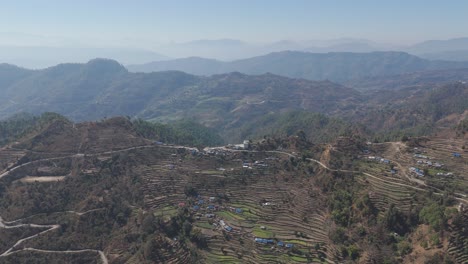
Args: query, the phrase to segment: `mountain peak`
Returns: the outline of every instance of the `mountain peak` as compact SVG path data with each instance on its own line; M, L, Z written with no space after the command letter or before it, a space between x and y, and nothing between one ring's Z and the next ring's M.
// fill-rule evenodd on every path
M127 72L127 69L117 61L111 59L101 58L97 58L91 60L85 64L86 67L101 72Z

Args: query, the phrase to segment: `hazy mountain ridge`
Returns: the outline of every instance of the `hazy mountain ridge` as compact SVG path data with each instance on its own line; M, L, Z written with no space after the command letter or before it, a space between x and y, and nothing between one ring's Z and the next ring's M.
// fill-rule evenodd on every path
M439 89L451 89L452 85L458 89L466 89L466 85L445 84L466 75L466 70L450 70L412 74L408 74L399 81L394 81L400 77L380 77L362 84L362 92L328 81L314 81L284 77L272 74L248 75L237 72L201 77L177 71L146 73L130 73L115 60L97 59L84 64L63 64L43 70L30 71L18 70L26 76L15 81L10 85L2 87L0 115L4 117L20 112L38 113L54 111L74 120L96 120L104 117L121 115L165 122L171 122L184 119L194 120L217 131L229 142L236 142L250 136L259 137L263 133L291 134L297 124L288 121L292 120L308 123L314 128L307 132L310 138L323 140L328 139L327 132L333 138L341 134L356 131L367 136L386 131L395 132L395 136L406 133L413 134L428 133L433 130L424 128L435 124L439 120L450 114L460 114L460 109L451 112L441 110L421 111L428 102L419 99ZM457 102L461 98L457 93L445 92L444 96L449 104ZM350 123L372 128L372 131L357 127L351 128ZM347 122L331 119L327 117L344 118ZM320 113L325 116L316 116L310 113ZM261 123L265 125L263 129L257 125ZM354 87L360 88L358 81ZM380 89L376 92L367 90Z
M397 75L366 77L349 81L345 83L345 85L361 91L368 90L392 90L406 88L410 88L426 86L428 88L438 85L455 81L468 82L468 68L462 68L460 69L440 70L422 71L410 73L406 73Z
M224 62L193 57L171 61L163 61L140 65L130 65L126 67L131 71L138 72L148 72L166 70L179 70L198 75L209 75L235 71L250 74L272 73L293 78L302 78L312 80L323 80L327 79L338 82L344 82L359 78L407 73L420 71L464 68L468 68L468 62L430 61L402 52L382 52L360 53L341 52L323 53L315 53L292 51L283 51L246 59L228 62Z
M209 77L200 77L176 71L149 73L131 73L113 60L96 59L84 64L63 64L43 70L32 71L24 78L2 89L0 114L4 117L19 112L39 113L49 111L57 112L75 120L93 120L108 116L123 115L165 121L165 122L187 118L198 120L202 123L220 130L224 128L233 130L247 122L252 122L260 116L270 113L279 113L292 110L304 110L329 114L339 112L348 105L352 106L359 102L359 93L349 88L326 81L318 82L289 78L268 74L253 76L237 73L222 74Z

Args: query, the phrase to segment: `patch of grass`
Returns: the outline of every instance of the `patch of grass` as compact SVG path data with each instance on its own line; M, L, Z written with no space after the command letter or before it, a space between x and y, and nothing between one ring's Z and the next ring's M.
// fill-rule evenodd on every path
M213 229L213 226L206 222L198 222L194 225L201 228L209 229Z
M217 170L203 170L199 173L203 174L214 175L222 175L222 172Z
M260 229L260 227L258 226L254 228L252 232L255 237L268 238L273 238L273 232L267 229L265 230Z
M304 241L296 239L293 239L289 240L285 240L284 242L286 243L297 244L305 246L311 246L305 241Z
M171 217L177 215L178 210L175 208L171 206L167 206L154 212L154 216L160 216L158 217L164 216Z
M291 256L290 258L292 258L290 259L296 262L306 263L308 262L307 258L298 256L293 255L295 256Z
M245 219L245 218L241 216L243 215L232 213L233 212L224 211L216 213L218 214L218 215L223 217L227 220L230 221L228 220L244 221Z

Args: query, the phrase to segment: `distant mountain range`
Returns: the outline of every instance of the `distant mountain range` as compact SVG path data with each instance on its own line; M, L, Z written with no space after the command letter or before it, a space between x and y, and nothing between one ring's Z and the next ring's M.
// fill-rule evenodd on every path
M236 72L203 77L176 71L167 71L151 73L132 73L114 60L96 59L84 64L62 64L42 70L28 70L9 65L0 65L0 119L21 112L35 113L56 112L78 121L121 115L165 122L171 122L185 119L194 120L218 131L229 142L237 142L243 138L274 133L293 133L298 129L306 129L309 136L319 139L337 135L348 129L364 131L361 125L372 128L371 133L394 130L398 133L416 133L414 129L427 133L436 122L448 115L454 115L453 122L461 118L468 106L466 100L468 85L456 81L467 74L467 70L460 69L428 72L389 77L368 77L361 89L359 82L351 83L354 89L328 81L316 81L278 76L273 74L249 75ZM444 98L444 109L437 106L437 97ZM401 66L409 69L418 63L408 63ZM362 63L371 72L377 67ZM351 76L358 77L364 71L355 65L359 73ZM294 53L299 62L301 54ZM352 67L347 65L346 70L351 71ZM390 72L402 71L398 69Z
M339 52L327 53L315 53L292 51L283 51L246 59L227 62L194 57L164 61L159 61L141 65L128 65L128 69L133 72L147 72L177 70L198 75L211 75L236 71L248 74L258 74L271 73L294 78L302 78L312 80L330 80L338 82L344 82L365 77L401 74L410 72L464 68L468 68L468 62L433 61L424 59L402 52L382 52L360 53Z
M126 64L142 63L152 61L167 60L169 57L151 51L139 49L127 48L104 48L82 47L76 46L76 47L30 46L8 46L0 45L0 63L10 63L24 67L36 69L41 69L65 62L84 63L96 57L111 58Z
M108 58L116 60L126 65L143 64L153 62L166 61L173 58L181 59L183 58L198 57L212 60L233 61L262 56L266 54L287 51L319 53L341 52L366 53L380 51L401 51L426 59L456 61L468 61L468 38L461 38L445 40L430 40L412 45L402 46L376 43L371 40L347 38L327 40L312 40L302 41L282 40L274 42L260 43L253 43L232 39L204 39L180 43L156 44L146 45L144 49L132 47L132 45L117 47L95 47L71 40L43 37L0 33L0 62L18 65L24 67L37 69L49 67L60 63L67 62L83 63L94 58Z
M468 82L468 68L463 68L459 69L439 70L413 72L395 75L368 77L363 78L346 82L345 86L360 90L358 91L375 90L380 91L384 90L393 91L393 90L420 87L429 87L441 84L457 81L464 82Z

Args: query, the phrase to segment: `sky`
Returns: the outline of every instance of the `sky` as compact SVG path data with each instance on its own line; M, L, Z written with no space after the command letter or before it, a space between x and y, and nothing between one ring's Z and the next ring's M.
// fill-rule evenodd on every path
M376 42L398 44L410 44L429 39L446 39L468 36L468 1L464 0L437 1L433 0L372 0L187 0L170 0L166 1L152 0L20 0L11 1L2 0L0 11L0 44L33 45L37 44L46 45L132 46L149 48L154 46L176 42L185 42L201 39L237 39L249 42L259 43L283 40L306 40L351 38L368 39Z

